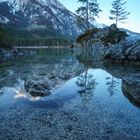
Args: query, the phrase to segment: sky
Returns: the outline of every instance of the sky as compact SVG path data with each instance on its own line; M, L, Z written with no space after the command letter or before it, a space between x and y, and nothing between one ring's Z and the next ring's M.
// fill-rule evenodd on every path
M127 4L125 6L127 11L132 13L129 15L127 21L126 19L124 24L123 22L123 24L119 22L118 25L119 28L125 28L135 32L139 32L140 34L140 14L139 16L140 12L140 0L126 0L127 2ZM96 18L96 20L98 23L102 23L108 25L110 25L116 21L112 21L109 19L110 13L110 9L111 11L112 6L111 4L113 0L98 0L99 5L102 11L99 15L99 18ZM77 1L79 0L59 0L64 6L70 10L70 11L75 12L77 9L81 4L78 2Z

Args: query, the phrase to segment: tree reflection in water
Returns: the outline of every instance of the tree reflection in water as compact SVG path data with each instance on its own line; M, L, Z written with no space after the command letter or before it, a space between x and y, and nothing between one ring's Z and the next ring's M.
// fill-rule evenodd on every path
M116 92L117 94L119 82L112 76L113 77L108 77L106 78L107 82L106 81L107 88L108 93L109 91L110 96L113 96Z
M95 89L97 84L96 80L93 75L94 74L88 73L88 69L86 69L86 71L82 74L79 76L78 77L76 83L79 88L78 92L82 98L83 105L84 104L88 103L92 98L94 93L94 91Z

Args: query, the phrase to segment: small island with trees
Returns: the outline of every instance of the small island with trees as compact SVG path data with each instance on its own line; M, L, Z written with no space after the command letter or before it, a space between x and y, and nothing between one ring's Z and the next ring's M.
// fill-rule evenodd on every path
M126 30L118 28L118 24L119 22L124 23L130 13L126 11L125 7L126 1L122 0L114 0L112 3L112 8L110 11L111 16L109 17L110 19L115 21L115 24L113 24L109 27L99 28L93 27L92 24L91 24L102 10L99 7L99 5L97 1L87 0L80 0L78 1L82 3L82 6L78 8L77 12L78 16L77 21L80 26L81 26L81 24L85 25L85 33L81 34L77 39L77 42L82 44L81 45L91 52L95 48L99 47L100 51L99 56L101 55L101 59L108 60L112 61L113 63L115 62L124 63L128 63L130 62L138 64L140 59L140 40L135 38L135 40L128 35L126 31Z

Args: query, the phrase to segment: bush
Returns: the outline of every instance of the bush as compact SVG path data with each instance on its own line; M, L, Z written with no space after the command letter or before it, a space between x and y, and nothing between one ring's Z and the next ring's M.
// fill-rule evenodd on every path
M2 27L0 27L0 41L3 41L4 42L8 40L8 34L6 30L7 29L5 29Z
M102 41L104 45L108 45L108 43L113 44L115 44L121 41L121 40L125 40L126 36L128 36L126 32L124 31L122 31L118 29L114 30L113 30L109 32L110 33L106 35L101 38L101 42Z
M99 30L100 29L94 28L90 30L88 30L83 34L79 35L79 36L76 41L77 42L79 43L83 41L86 41L91 38L93 34L97 33Z
M140 44L140 39L136 42L139 44Z

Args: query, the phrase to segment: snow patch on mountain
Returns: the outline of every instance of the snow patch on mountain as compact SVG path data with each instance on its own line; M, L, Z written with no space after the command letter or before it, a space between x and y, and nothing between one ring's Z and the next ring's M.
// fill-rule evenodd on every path
M139 39L140 39L140 33L137 33L130 31L127 30L126 33L130 36L136 39L136 38Z
M10 21L9 20L7 17L1 16L0 16L0 22L4 24L6 24Z
M0 23L5 24L11 27L24 29L31 30L38 30L36 29L43 30L43 28L46 32L50 32L50 33L54 32L54 34L60 34L64 36L69 35L73 37L77 37L77 36L85 31L84 27L78 27L77 24L76 15L68 10L57 0L0 0ZM139 34L126 30L129 35L134 39L140 39L140 34ZM100 24L95 21L92 23L95 27L99 28L103 28L108 27L104 24Z
M75 37L81 33L81 32L85 29L81 27L77 27L76 20L76 15L71 12L64 7L58 0L0 0L0 16L5 16L8 20L4 22L0 18L0 22L6 24L6 22L9 26L13 26L28 29L37 29L37 26L40 30L40 27L48 30L48 31L61 34L65 36L65 35L69 35ZM2 11L4 10L5 12ZM43 27L45 26L46 28Z
M126 40L131 42L135 42L134 43L138 41L139 39L140 41L140 33L133 32L127 29L121 29L124 31L128 34L128 37L126 37Z

